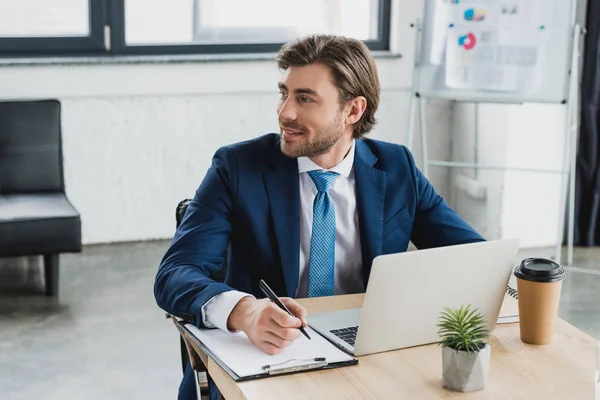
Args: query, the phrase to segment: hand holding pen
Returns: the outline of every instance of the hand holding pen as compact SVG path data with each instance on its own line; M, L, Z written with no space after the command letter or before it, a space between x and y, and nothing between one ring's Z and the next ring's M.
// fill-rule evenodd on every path
M280 300L265 282L261 279L259 286L261 290L265 295L279 307L291 316L295 316ZM311 339L304 329L302 325L299 328L302 333L310 340Z
M240 330L246 333L251 342L269 354L277 354L281 352L288 346L301 337L302 332L299 328L307 326L306 318L307 314L306 310L294 300L286 297L278 298L287 311L268 298L258 299L248 296L241 299L230 313L227 322L227 328L231 330Z

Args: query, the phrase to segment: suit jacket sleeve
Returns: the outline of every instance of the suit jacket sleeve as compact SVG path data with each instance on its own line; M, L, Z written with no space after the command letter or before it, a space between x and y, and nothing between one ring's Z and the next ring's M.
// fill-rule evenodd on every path
M415 216L411 240L416 247L421 249L469 243L483 241L484 239L457 214L435 190L432 185L416 166L412 154L405 148L414 182L416 198L416 205Z
M207 174L189 205L181 224L175 234L174 238L159 267L154 286L154 293L158 305L166 311L194 323L197 327L203 327L202 306L215 295L234 289L223 283L217 282L210 278L222 268L223 257L229 244L232 226L233 202L237 185L237 177L235 173L235 162L233 156L228 148L221 148L216 152Z

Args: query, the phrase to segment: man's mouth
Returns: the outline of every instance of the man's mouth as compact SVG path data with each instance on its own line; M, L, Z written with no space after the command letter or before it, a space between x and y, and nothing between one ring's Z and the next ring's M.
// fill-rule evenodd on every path
M282 128L282 132L286 135L300 135L304 133L304 132L297 130L293 130L285 128Z

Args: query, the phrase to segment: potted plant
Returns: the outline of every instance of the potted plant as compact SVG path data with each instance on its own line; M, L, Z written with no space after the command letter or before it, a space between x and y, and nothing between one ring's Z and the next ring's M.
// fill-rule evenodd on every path
M481 390L485 387L489 372L490 358L490 345L486 342L490 331L486 329L486 322L483 316L476 310L472 310L470 306L461 306L457 309L445 308L438 319L439 335L442 340L439 344L443 347L442 352L443 376L443 387L462 392Z

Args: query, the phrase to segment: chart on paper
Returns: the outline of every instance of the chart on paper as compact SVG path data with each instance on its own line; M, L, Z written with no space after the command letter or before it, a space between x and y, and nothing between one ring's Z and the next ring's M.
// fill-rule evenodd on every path
M564 100L566 79L568 75L569 45L572 34L569 22L573 0L426 0L426 5L420 51L419 89L425 96L462 99L486 98L486 92L489 99L534 99L558 101Z
M530 89L538 84L539 70L543 57L543 42L546 37L544 22L547 18L547 8L541 0L440 0L435 14L439 20L447 22L434 33L434 43L431 58L433 62L440 60L445 62L445 83L448 88L482 90L507 91L513 92Z

